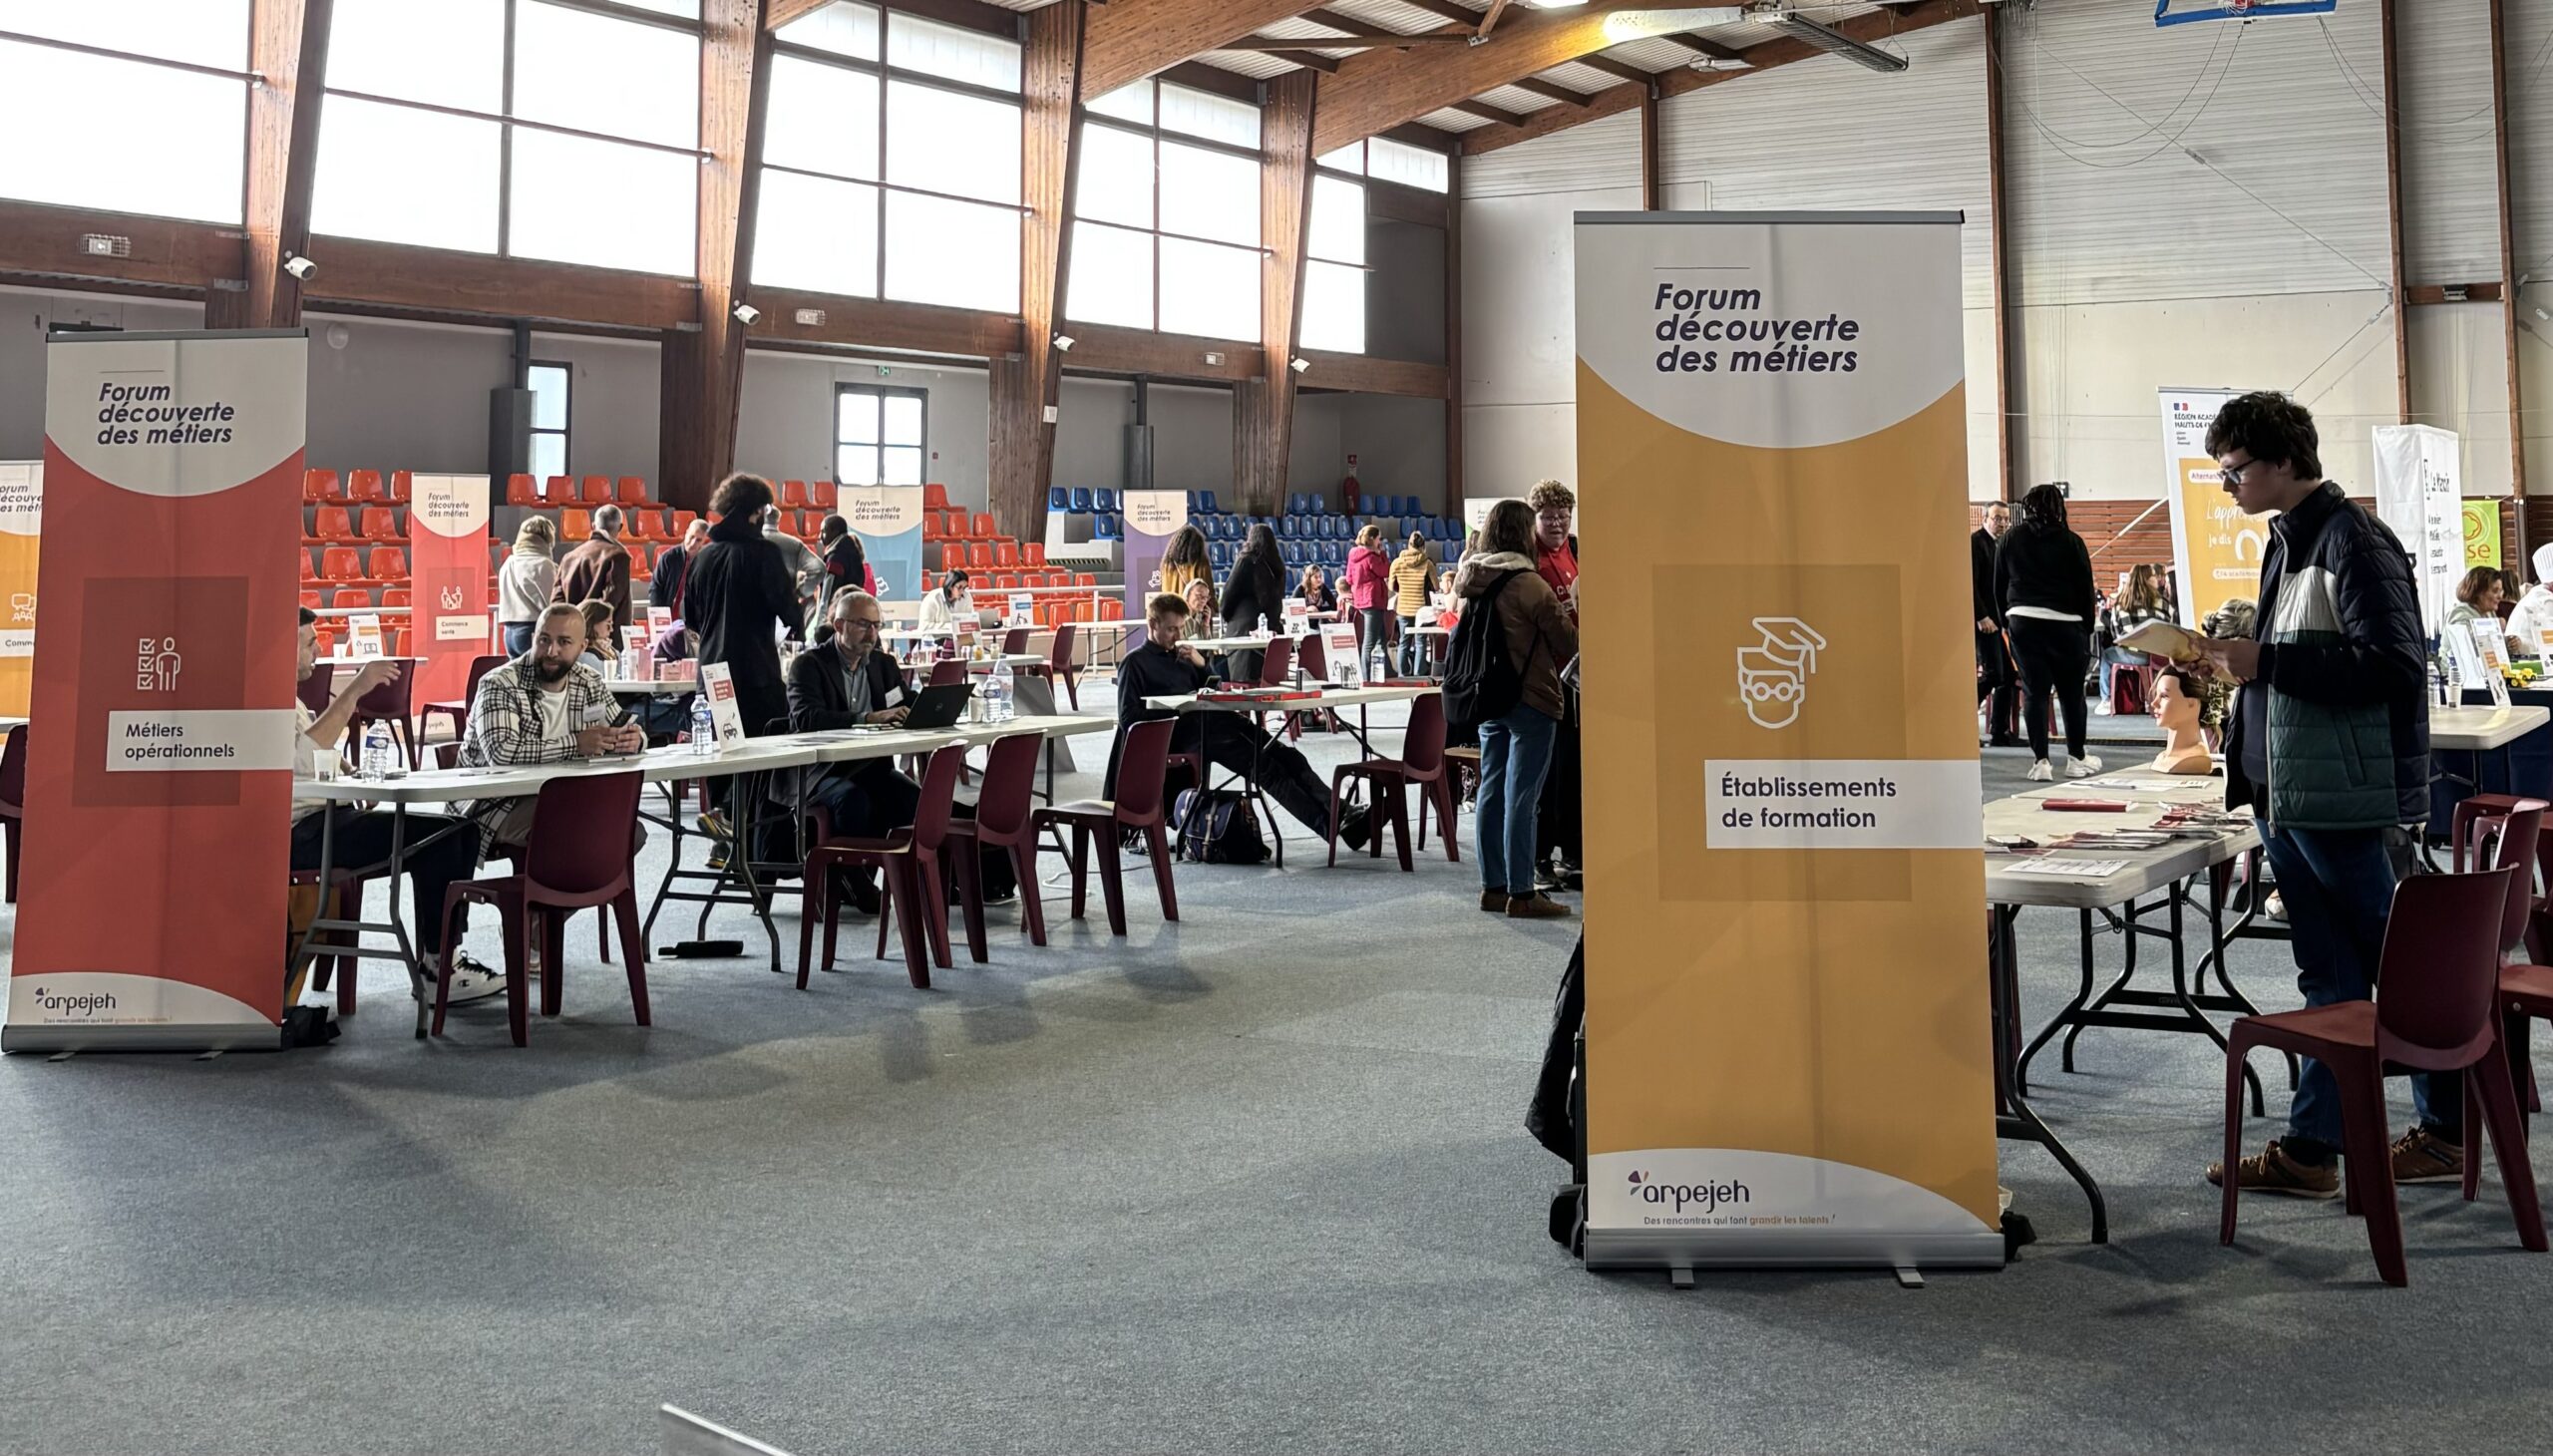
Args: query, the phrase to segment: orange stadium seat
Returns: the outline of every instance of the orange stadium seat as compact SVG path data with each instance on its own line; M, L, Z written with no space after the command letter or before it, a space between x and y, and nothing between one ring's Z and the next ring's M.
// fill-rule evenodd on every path
M944 509L948 507L945 485L933 483L924 485L924 509Z
M364 511L363 538L369 541L394 542L404 540L404 534L400 529L393 511L386 507L376 506Z
M572 477L559 475L549 477L545 481L542 498L544 505L558 506L572 504L576 501L575 483Z
M331 546L323 549L322 576L331 580L353 580L362 578L361 559L356 549L349 546Z
M367 564L367 572L372 580L406 580L409 574L405 551L399 546L376 546L371 549Z
M325 599L322 593L317 591L302 591L300 595L300 605L304 608L314 610L319 609L325 605ZM305 552L305 570L307 557Z
M509 476L507 484L506 504L511 507L537 507L540 503L540 497L534 478L527 474L514 474Z
M313 537L325 542L353 541L358 537L348 509L341 506L319 506L314 511Z
M582 478L580 499L583 504L590 506L609 504L613 499L613 483L610 478L598 475L587 475Z
M991 545L987 542L977 541L969 544L967 547L967 565L970 570L988 570L992 564L992 555Z
M332 595L330 605L337 609L368 609L374 604L372 591L368 588L337 588Z
M566 507L559 512L558 525L558 534L562 542L579 542L587 539L591 536L590 512L578 507Z
M385 499L381 474L376 470L358 470L350 473L348 481L347 499L359 503Z
M1007 539L995 541L994 547L994 564L998 567L1017 567L1020 563L1018 551L1014 543Z
M322 470L306 470L304 481L304 501L316 502L332 499L336 488L336 477L333 472Z
M973 516L970 536L975 539L988 541L998 536L998 526L993 516L979 513Z
M380 595L380 605L384 608L413 606L411 589L402 587L384 588Z
M389 499L394 502L405 503L411 499L413 482L413 472L401 470L392 473L389 479Z
M780 505L790 508L803 509L809 505L808 485L803 481L795 480L787 480L781 483Z
M831 513L838 505L838 493L836 483L829 481L819 481L812 484L810 488L812 505Z
M632 508L627 510L629 540L643 542L662 540L661 513L653 509L643 508Z
M633 508L645 506L648 501L644 479L634 476L619 477L616 484L616 501L623 507Z
M309 550L305 548L301 550L300 579L306 582L319 579L318 574L314 568Z
M1023 562L1028 565L1041 566L1046 565L1045 547L1042 543L1031 542L1023 545L1021 548Z

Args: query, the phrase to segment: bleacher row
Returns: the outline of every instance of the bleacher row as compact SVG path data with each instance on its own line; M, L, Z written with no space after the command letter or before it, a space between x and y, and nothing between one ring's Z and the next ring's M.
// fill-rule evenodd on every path
M1276 533L1283 561L1295 569L1311 563L1343 568L1356 535L1368 524L1382 528L1388 553L1396 554L1412 532L1441 544L1459 544L1465 535L1458 521L1426 515L1416 497L1374 497L1359 503L1364 509L1355 513L1330 513L1323 495L1296 493L1289 496L1283 516L1251 517L1219 511L1213 491L1188 491L1189 522L1207 538L1210 559L1219 573L1229 569L1254 524L1268 523ZM1091 518L1091 540L1102 542L1123 540L1120 492L1107 489L1049 488L1048 511Z

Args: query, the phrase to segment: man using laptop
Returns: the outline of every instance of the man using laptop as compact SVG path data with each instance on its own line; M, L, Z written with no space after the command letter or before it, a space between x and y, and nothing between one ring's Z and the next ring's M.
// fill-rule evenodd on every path
M839 591L830 604L831 640L798 654L789 668L786 685L791 732L828 731L867 725L894 727L903 724L912 708L900 666L878 646L884 623L882 604L869 592ZM918 803L918 785L895 769L893 759L880 758L823 767L806 785L806 805L827 810L835 837L875 837L912 823ZM774 794L786 792L779 775L774 777Z

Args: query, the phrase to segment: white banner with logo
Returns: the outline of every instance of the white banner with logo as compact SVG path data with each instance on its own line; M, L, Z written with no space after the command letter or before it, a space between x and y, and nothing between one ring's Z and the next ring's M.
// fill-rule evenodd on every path
M2455 601L2454 592L2466 568L2460 478L2460 438L2452 432L2423 425L2379 425L2372 430L2377 513L2411 555L2425 630L2435 635Z

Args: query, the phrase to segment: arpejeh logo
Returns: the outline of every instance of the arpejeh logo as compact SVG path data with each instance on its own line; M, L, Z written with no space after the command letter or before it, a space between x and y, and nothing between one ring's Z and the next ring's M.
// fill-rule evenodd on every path
M48 1013L87 1016L103 1011L113 1011L118 1003L114 994L104 992L96 993L64 994L49 993L42 985L33 988L33 995L39 1009Z
M1690 1205L1699 1205L1701 1212L1712 1212L1724 1204L1742 1204L1751 1202L1751 1192L1744 1184L1731 1180L1693 1184L1658 1183L1652 1176L1641 1171L1634 1171L1629 1176L1633 1198L1650 1204L1672 1204L1674 1212L1681 1213Z

